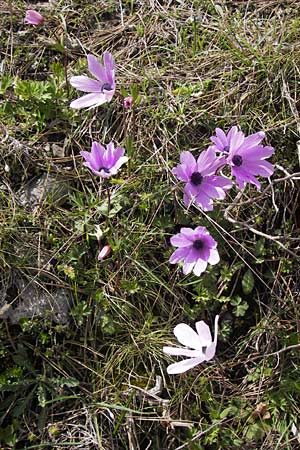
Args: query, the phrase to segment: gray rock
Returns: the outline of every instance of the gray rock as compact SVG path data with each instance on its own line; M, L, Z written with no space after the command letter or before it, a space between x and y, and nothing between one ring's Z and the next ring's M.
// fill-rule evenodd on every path
M32 282L29 284L23 279L17 281L17 284L19 293L17 306L13 307L16 304L10 305L6 302L0 310L0 318L5 319L9 319L12 324L17 324L23 318L29 318L40 317L47 318L62 325L68 325L68 313L70 306L71 299L68 291L62 288L55 289L51 292L41 288L40 286Z
M69 193L69 186L65 180L60 180L58 177L51 174L47 174L45 173L38 177L36 177L24 185L19 191L17 195L17 198L21 205L30 207L34 207L40 205L49 196L53 202L61 204L64 203Z

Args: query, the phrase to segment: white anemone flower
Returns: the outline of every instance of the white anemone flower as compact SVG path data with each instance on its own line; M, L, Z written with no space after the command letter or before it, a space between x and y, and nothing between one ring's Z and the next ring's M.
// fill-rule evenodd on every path
M203 321L196 322L196 333L189 325L182 323L177 325L174 329L174 334L180 343L186 347L164 347L163 352L169 355L176 356L186 356L188 359L169 365L166 371L170 374L178 374L183 373L201 363L212 359L215 355L217 343L218 325L219 316L215 316L214 331L214 338L212 341L212 336L208 325Z

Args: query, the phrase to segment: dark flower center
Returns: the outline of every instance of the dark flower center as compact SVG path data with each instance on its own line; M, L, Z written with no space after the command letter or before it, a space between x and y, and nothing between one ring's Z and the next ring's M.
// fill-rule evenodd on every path
M224 152L228 153L230 148L229 144L228 146L227 144L223 149Z
M204 246L204 244L202 240L200 239L198 239L194 241L193 244L193 248L196 248L194 249L199 250L203 248Z
M112 85L111 87L110 83L104 83L102 87L102 92L105 90L110 91L108 90L112 90Z
M109 173L109 169L105 167L101 167L99 170L99 173L102 169L105 173Z
M241 156L239 155L234 155L234 157L232 159L233 164L238 167L242 165L243 160Z
M200 172L193 172L190 178L192 184L196 185L196 186L201 184L203 180L203 177Z

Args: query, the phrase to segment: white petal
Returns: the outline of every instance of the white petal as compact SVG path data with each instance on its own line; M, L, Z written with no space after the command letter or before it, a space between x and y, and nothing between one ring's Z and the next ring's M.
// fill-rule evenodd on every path
M209 264L214 265L220 262L220 257L217 249L211 249L208 261Z
M95 93L100 93L102 85L99 81L92 79L86 76L74 76L69 79L71 85L77 89L84 92Z
M196 262L191 262L193 263L185 263L183 266L183 272L185 275L191 273L194 267L195 263Z
M199 336L202 342L202 346L204 347L207 347L211 345L212 343L212 338L209 326L203 321L198 321L200 322L196 322L196 329Z
M169 347L165 346L164 348L163 346L163 352L169 355L176 356L196 357L200 357L205 356L202 351L198 350L192 350L184 348L174 347Z
M128 161L128 157L124 156L121 156L123 157L120 157L116 163L115 163L113 167L116 169L119 169L122 165Z
M214 342L216 345L217 341L218 331L218 327L219 315L217 315L215 316L214 331Z
M206 269L207 265L207 262L201 259L198 259L194 267L193 272L196 276L200 276Z
M199 364L205 360L205 357L199 357L195 358L190 358L186 360L181 361L177 363L174 363L168 366L167 369L168 374L178 374L183 373Z
M106 72L102 64L98 61L96 57L90 54L87 57L89 72L93 75L102 83L104 83L108 81L107 79Z
M202 350L203 345L201 340L199 336L189 325L182 323L177 325L174 329L174 334L180 343L181 344L187 347L192 348L198 350Z
M213 344L208 347L207 348L205 352L205 359L208 361L212 359L215 355L216 349L216 345L215 343L211 343Z
M85 95L76 100L72 101L70 105L71 108L78 109L89 107L95 107L105 103L108 101L105 94L101 93L91 93L86 95Z

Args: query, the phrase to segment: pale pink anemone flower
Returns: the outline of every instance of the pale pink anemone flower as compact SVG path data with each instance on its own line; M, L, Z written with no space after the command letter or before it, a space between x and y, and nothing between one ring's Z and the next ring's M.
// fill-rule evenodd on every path
M128 157L124 156L125 150L123 147L115 147L113 141L107 144L106 148L97 142L92 142L91 152L83 151L80 152L81 156L86 160L83 165L89 168L94 174L99 176L103 178L107 178L117 173L119 168L126 162L128 161Z
M186 347L163 347L163 352L169 355L176 356L186 356L188 359L169 365L167 369L168 374L181 374L201 363L205 361L210 361L215 356L217 343L218 329L218 324L219 316L217 315L214 322L214 339L212 340L211 332L208 325L203 320L195 323L197 333L187 324L181 323L174 328L174 334L180 343Z
M183 273L188 274L192 272L197 276L200 276L206 269L208 263L212 265L217 264L220 260L219 254L217 248L217 243L211 236L205 227L199 226L194 229L188 228L181 228L180 233L177 234L170 239L172 245L178 247L171 256L169 261L172 265L183 261Z
M183 151L180 156L180 164L176 167L172 169L172 173L181 181L185 182L183 201L188 206L192 202L200 206L205 211L213 211L213 199L224 199L226 195L226 190L232 186L232 182L228 178L221 176L215 174L218 169L225 165L225 157L217 157L214 149L211 145L206 151L202 151L197 160L194 157L190 151Z
M111 252L111 246L109 245L105 245L100 251L98 254L98 258L97 256L98 261L101 261L107 257Z
M44 22L44 18L41 14L34 10L27 10L25 14L24 24L36 25L35 26L42 24Z
M131 96L127 96L129 97L125 97L123 101L123 105L125 109L130 109L132 107L133 103L133 97Z
M212 136L211 139L214 144L214 149L226 155L226 161L231 167L232 175L236 178L236 182L240 189L244 189L247 183L254 184L260 191L261 185L255 176L270 177L274 171L274 166L265 159L271 156L274 152L274 148L270 146L263 146L261 143L265 136L265 132L258 132L246 137L242 131L238 131L238 127L234 126L230 130L227 135L220 128L216 128L216 136Z
M106 51L103 55L104 67L96 58L96 57L90 54L87 57L89 71L96 79L96 80L83 75L79 76L74 76L70 78L70 84L77 89L84 92L88 92L88 94L83 96L78 99L71 102L70 107L76 109L87 108L85 107L93 108L111 101L115 91L115 64L112 54Z

